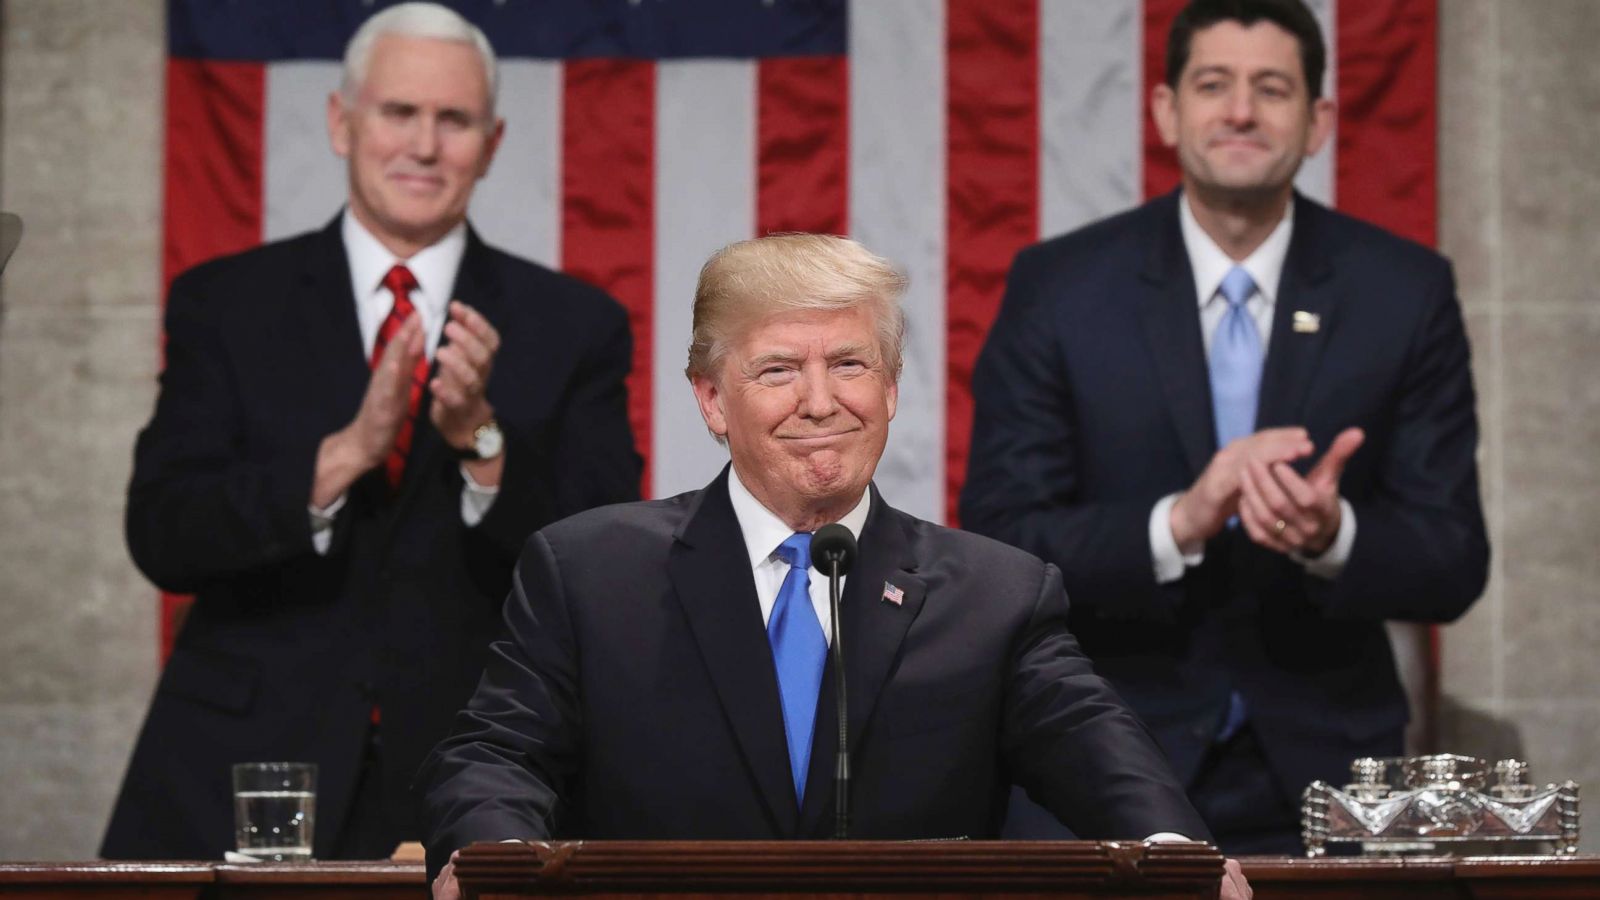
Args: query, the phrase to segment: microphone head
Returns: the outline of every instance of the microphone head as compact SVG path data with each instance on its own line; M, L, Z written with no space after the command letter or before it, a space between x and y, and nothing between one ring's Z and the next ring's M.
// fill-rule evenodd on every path
M837 523L822 526L814 533L811 544L811 555L813 562L821 572L832 573L832 564L837 563L837 573L842 576L848 573L857 555L857 545L856 538L847 527Z

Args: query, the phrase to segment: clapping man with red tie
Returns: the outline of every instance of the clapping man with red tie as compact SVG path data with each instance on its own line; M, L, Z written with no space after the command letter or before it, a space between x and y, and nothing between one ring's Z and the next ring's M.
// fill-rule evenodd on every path
M379 858L421 833L408 787L412 774L476 684L521 545L536 528L589 507L636 498L641 468L625 414L631 343L625 311L603 292L485 245L465 220L472 189L488 170L505 125L495 112L497 62L483 33L455 13L434 4L408 3L386 9L364 23L347 45L342 86L328 98L332 150L348 163L349 203L325 228L198 266L174 280L166 311L166 364L154 416L138 439L125 528L134 561L157 586L196 597L161 678L101 849L114 858L218 858L234 843L230 764L263 760L311 761L319 766L314 855L319 858Z

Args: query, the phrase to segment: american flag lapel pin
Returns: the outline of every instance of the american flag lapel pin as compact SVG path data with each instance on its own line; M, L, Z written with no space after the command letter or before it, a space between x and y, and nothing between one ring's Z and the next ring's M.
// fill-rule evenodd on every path
M885 582L882 599L897 606L902 606L904 598L904 591L900 588L895 586L891 583Z
M1292 319L1293 331L1297 333L1316 333L1320 328L1320 315L1304 311L1294 311Z

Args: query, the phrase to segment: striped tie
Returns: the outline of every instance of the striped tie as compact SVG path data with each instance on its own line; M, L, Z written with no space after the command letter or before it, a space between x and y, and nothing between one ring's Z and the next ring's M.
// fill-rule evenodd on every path
M409 269L402 265L394 265L384 277L383 284L393 295L394 300L391 310L379 327L370 363L372 369L376 370L389 343L415 309L410 296L412 290L418 288L418 283ZM416 419L425 385L429 376L429 364L425 354L419 357L412 374L407 415L396 436L395 443L386 460L385 471L391 488L397 488L402 481L408 452L412 443Z

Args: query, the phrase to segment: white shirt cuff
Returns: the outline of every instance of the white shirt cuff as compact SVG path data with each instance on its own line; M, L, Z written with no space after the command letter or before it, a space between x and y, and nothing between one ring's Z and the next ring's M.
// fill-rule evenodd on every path
M347 494L341 494L326 507L320 508L308 504L308 512L310 519L310 528L314 551L320 556L326 556L331 546L332 530L337 515L347 502Z
M486 487L476 483L463 463L460 468L464 484L461 500L460 510L463 523L468 527L475 527L485 518L499 493L499 486Z
M1313 558L1294 553L1293 558L1304 567L1308 574L1329 580L1334 580L1340 575L1349 558L1354 543L1356 527L1356 518L1352 507L1348 501L1340 497L1341 519L1339 529L1332 544L1322 555Z
M1172 508L1181 494L1175 493L1162 498L1154 506L1149 521L1148 529L1155 579L1158 584L1167 584L1180 580L1188 568L1200 565L1204 557L1204 543L1186 553L1178 546L1171 532L1170 516Z
M1145 842L1155 843L1174 842L1192 842L1192 839L1188 838L1182 834L1170 832L1160 832L1145 838Z

